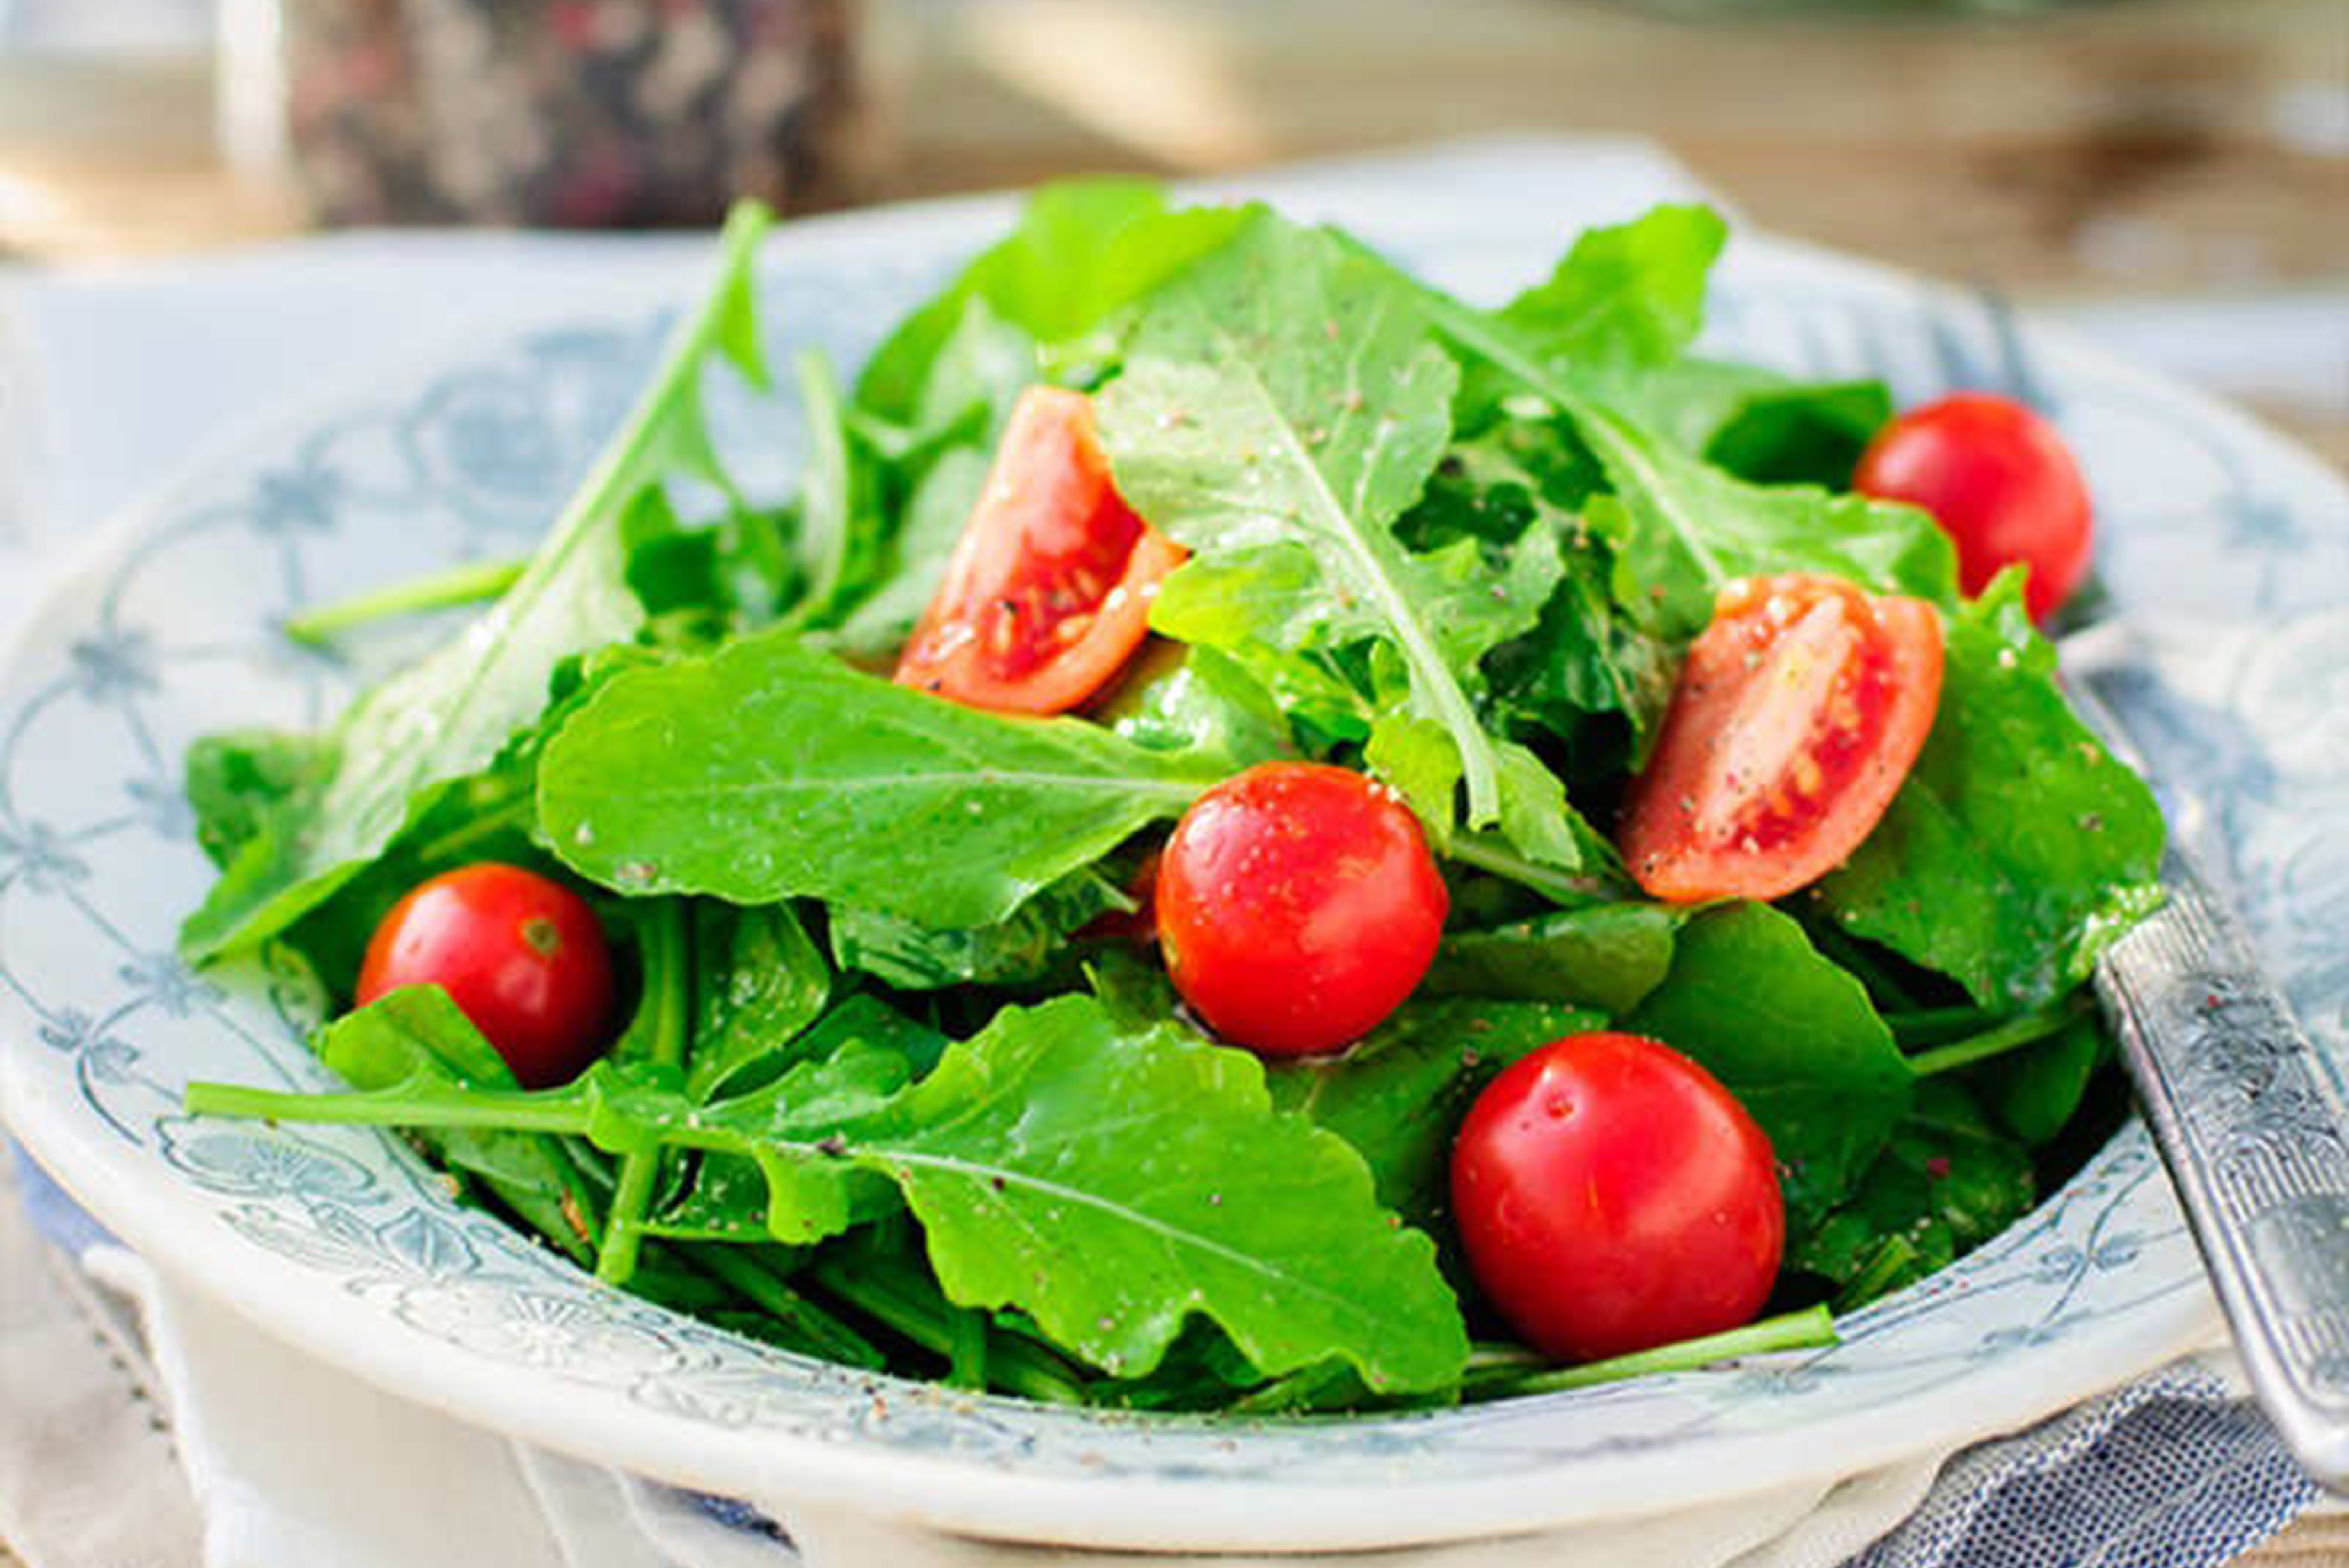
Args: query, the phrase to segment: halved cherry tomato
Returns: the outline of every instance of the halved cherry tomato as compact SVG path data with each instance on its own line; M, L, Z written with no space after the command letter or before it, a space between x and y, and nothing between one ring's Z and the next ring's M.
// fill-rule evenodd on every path
M1360 773L1322 764L1273 762L1251 768L1208 790L1185 814L1163 851L1154 897L1159 936L1175 989L1224 1037L1265 1055L1286 1057L1329 1051L1350 1043L1384 1019L1414 988L1433 960L1449 899L1417 820L1392 792Z
M1108 684L1142 644L1156 587L1187 553L1133 513L1116 492L1088 397L1077 392L1040 386L1024 392L1011 417L980 499L947 566L941 586L902 654L894 678L971 706L1000 711L1053 715L1078 707Z
M1750 1320L1764 1303L1779 1270L1785 1234L1783 1202L1769 1140L1729 1091L1699 1065L1663 1044L1634 1035L1598 1032L1565 1037L1515 1063L1485 1089L1463 1122L1451 1160L1454 1211L1475 1279L1496 1309L1530 1346L1564 1360L1599 1359L1731 1328Z
M438 984L497 1050L523 1088L545 1088L566 1082L586 1068L605 1047L616 996L609 945L591 907L570 889L523 869L483 861L433 877L410 891L380 923L367 951L355 996L361 1006L404 985Z
M1845 861L1879 821L1923 746L1937 708L1942 674L1942 641L1938 612L1920 599L1868 594L1847 582L1814 575L1743 579L1722 590L1713 621L1690 649L1649 765L1631 788L1619 843L1640 887L1660 900L1773 899L1807 884Z
M1970 595L1978 593L2006 566L2020 562L2029 569L2023 597L2030 614L2042 620L2070 596L2086 570L2092 544L2092 509L2085 483L2067 446L2050 423L2021 402L1988 393L1959 393L1909 411L1888 424L1870 443L1855 472L1854 488L1865 494L1915 504L1933 515L1956 545L1961 587Z

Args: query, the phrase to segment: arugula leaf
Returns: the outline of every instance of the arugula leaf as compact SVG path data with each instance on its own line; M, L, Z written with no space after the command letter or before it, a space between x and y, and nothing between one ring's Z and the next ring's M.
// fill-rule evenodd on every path
M1517 998L1593 1007L1618 1017L1630 1012L1661 984L1671 970L1681 913L1651 903L1601 903L1583 909L1563 910L1492 929L1457 932L1445 936L1422 986L1431 994Z
M1032 345L1067 345L1096 331L1115 313L1224 242L1247 218L1244 211L1217 209L1167 210L1163 188L1146 181L1104 179L1062 182L1042 188L1030 197L1015 231L978 257L944 292L909 315L873 356L856 385L859 404L898 423L914 423L936 398L930 386L936 365L978 304L988 319L1030 343L1030 379L1036 379Z
M1766 485L1806 484L1846 490L1865 447L1893 412L1889 390L1878 380L1804 383L1762 367L1690 357L1609 385L1606 397L1624 414L1664 438L1745 480Z
M548 743L539 771L539 814L546 841L578 873L627 893L692 891L752 904L806 895L953 930L998 923L1040 890L1096 860L1149 822L1177 815L1223 771L1212 758L1144 749L1081 720L1031 720L981 712L852 670L781 631L740 637L715 655L616 676Z
M897 532L879 545L872 570L876 581L840 622L834 636L840 650L861 662L892 662L936 593L947 562L979 499L989 467L988 454L975 447L956 447L936 454L903 504Z
M1345 1141L1272 1106L1258 1061L1171 1026L1123 1033L1092 998L1070 995L1031 1009L1011 1008L903 1093L903 1058L853 1045L827 1061L803 1063L754 1094L701 1108L657 1071L601 1064L569 1088L533 1095L410 1082L370 1094L301 1096L215 1085L191 1086L188 1104L198 1112L425 1127L479 1126L585 1134L616 1153L667 1147L713 1150L753 1158L769 1182L769 1229L778 1239L803 1243L837 1233L860 1217L855 1179L886 1176L915 1212L946 1295L962 1306L1023 1309L1053 1341L1116 1376L1143 1376L1158 1364L1194 1313L1213 1319L1267 1377L1341 1357L1376 1392L1442 1388L1456 1384L1469 1353L1464 1326L1425 1235L1399 1226L1376 1205L1369 1171Z
M1920 1086L1914 1109L1903 1119L1848 1202L1791 1239L1786 1266L1819 1275L1844 1288L1836 1305L1845 1311L1937 1272L2028 1212L2037 1200L2031 1160L2018 1145L1998 1134L1971 1096L1954 1082L1931 1078Z
M1941 605L1956 603L1954 547L1930 518L1917 509L1811 489L1750 485L1642 429L1550 361L1539 337L1502 318L1485 315L1398 273L1394 275L1422 315L1458 348L1567 416L1600 463L1610 483L1614 505L1591 508L1590 518L1609 539L1629 578L1615 595L1628 609L1652 603L1652 630L1673 639L1692 637L1707 623L1717 589L1735 577L1770 572L1815 571L1844 576L1875 589L1914 593Z
M1709 273L1727 237L1727 226L1716 212L1699 205L1661 205L1625 225L1588 229L1579 236L1547 280L1522 293L1498 314L1502 324L1528 341L1537 343L1547 360L1580 374L1669 364L1682 352L1702 328Z
M947 1037L926 1024L918 1022L870 994L856 994L835 1005L795 1042L794 1059L820 1060L834 1057L853 1042L886 1050L904 1057L913 1077L924 1076L935 1067L950 1042Z
M247 730L202 738L191 747L186 759L184 792L194 812L197 842L217 869L233 864L245 845L270 831L274 819L291 803L314 791L333 765L333 748L315 737L289 732Z
M792 907L781 903L744 910L705 902L692 910L696 1019L686 1074L687 1091L698 1100L741 1089L774 1060L791 1052L795 1039L824 1012L833 987L830 967Z
M1795 920L1764 904L1731 903L1696 914L1683 923L1667 977L1627 1018L1624 1026L1670 1043L1708 1068L1734 1093L1769 1137L1782 1170L1790 1217L1814 1216L1847 1195L1910 1104L1913 1075L1858 982L1816 954Z
M1297 1117L1275 1114L1256 1057L1207 1044L1176 1026L1123 1036L1096 1002L1075 995L1002 1016L904 1098L894 1126L865 1135L865 1158L894 1172L927 1235L931 1258L949 1297L968 1305L1024 1307L1056 1341L1114 1374L1141 1375L1156 1364L1193 1311L1213 1317L1261 1371L1273 1376L1340 1356L1376 1390L1441 1387L1457 1379L1467 1352L1464 1329L1425 1235L1395 1228L1375 1204L1369 1173L1347 1144Z
M1475 998L1413 999L1342 1056L1272 1067L1267 1075L1275 1108L1302 1115L1348 1141L1371 1166L1379 1202L1423 1228L1433 1229L1447 1210L1449 1151L1460 1120L1479 1091L1509 1065L1566 1035L1605 1026L1603 1015L1572 1006Z
M1599 453L1614 483L1613 505L1594 507L1588 516L1614 547L1619 565L1653 602L1655 630L1672 638L1692 637L1709 622L1719 589L1741 576L1808 571L1843 577L1877 590L1911 593L1944 606L1956 603L1954 552L1949 538L1926 513L1910 507L1801 486L1754 486L1645 433L1604 406L1584 403L1569 410Z
M2087 1098L2087 1091L2097 1072L2113 1058L2115 1045L2101 1019L2087 1012L2050 1037L1984 1068L1980 1088L2007 1129L2025 1145L2036 1149L2051 1143L2064 1130Z
M1116 883L1087 866L1043 888L999 923L972 929L939 930L926 922L866 909L842 907L833 912L830 936L833 957L842 967L867 973L887 985L905 990L932 990L963 984L1019 985L1040 980L1070 955L1069 934L1102 914L1133 908L1133 902Z
M476 1087L512 1089L516 1083L502 1058L439 985L403 986L326 1026L316 1042L316 1055L357 1090L380 1090L431 1080L457 1089ZM475 1175L507 1208L581 1264L592 1264L602 1230L595 1201L556 1139L543 1134L459 1127L416 1135L443 1165Z
M765 385L752 298L751 263L772 214L748 201L730 217L719 279L707 303L676 330L660 367L521 578L488 614L455 639L360 696L333 735L334 766L273 811L267 826L247 838L203 903L182 925L181 944L191 959L207 959L272 937L338 889L424 814L449 783L484 768L546 704L550 681L566 658L636 634L645 612L625 581L627 559L618 519L641 490L684 474L728 488L701 416L700 377L711 359L723 357L754 385Z
M2022 602L2020 573L2007 573L1947 625L1944 680L1938 715L1922 753L1887 815L1846 866L1818 883L1815 896L1841 926L1958 981L1980 1005L2013 1012L2045 1002L2085 977L2099 951L2158 903L2164 826L2151 791L2078 721L2055 684L2055 650L2034 630Z
M1187 752L1221 758L1229 771L1296 754L1288 725L1277 701L1238 660L1212 647L1154 640L1147 645L1110 697L1089 709L1092 717L1123 738L1149 749Z
M1291 651L1380 639L1402 660L1413 712L1443 727L1459 751L1472 826L1500 817L1500 768L1467 690L1463 668L1495 642L1532 625L1547 584L1495 572L1472 546L1415 556L1394 533L1394 523L1417 498L1448 440L1457 370L1384 273L1330 236L1258 215L1219 251L1148 299L1129 340L1126 367L1099 397L1101 429L1124 497L1195 555L1164 584L1152 623L1168 635L1234 650L1251 636Z

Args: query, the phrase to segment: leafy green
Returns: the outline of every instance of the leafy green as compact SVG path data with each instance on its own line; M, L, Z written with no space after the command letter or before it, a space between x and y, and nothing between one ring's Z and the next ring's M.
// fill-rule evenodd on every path
M568 1088L531 1095L409 1081L372 1094L303 1097L213 1085L191 1087L189 1104L201 1111L425 1127L483 1127L583 1133L616 1153L671 1147L721 1150L755 1159L769 1185L769 1229L778 1239L802 1243L838 1233L858 1217L853 1178L869 1172L895 1182L922 1225L931 1263L948 1298L964 1306L1024 1309L1055 1342L1114 1374L1140 1376L1156 1366L1194 1313L1213 1318L1267 1377L1342 1357L1374 1391L1440 1388L1456 1382L1468 1354L1464 1326L1425 1235L1397 1226L1375 1203L1369 1171L1344 1141L1271 1106L1257 1060L1170 1026L1124 1033L1092 998L1068 995L1032 1009L1008 1009L980 1036L949 1049L932 1074L902 1092L903 1058L854 1046L736 1099L698 1107L656 1069L599 1067Z
M245 846L270 832L274 818L291 804L313 792L333 765L333 748L314 736L248 729L199 738L190 748L185 766L185 792L194 813L197 842L215 866L224 870L236 861Z
M1593 1007L1618 1017L1633 1010L1665 979L1672 965L1675 933L1683 916L1662 906L1621 902L1555 912L1494 928L1447 934L1422 987L1432 994L1518 998Z
M1806 484L1845 490L1868 443L1893 414L1889 393L1879 381L1801 383L1759 367L1691 358L1651 371L1635 383L1615 388L1611 398L1619 409L1653 431L1744 480L1764 485Z
M1706 624L1717 589L1738 576L1805 570L1844 576L1873 588L1915 593L1940 604L1956 602L1954 552L1947 535L1917 509L1808 488L1750 485L1641 428L1551 362L1538 335L1404 279L1417 310L1462 351L1567 416L1602 466L1611 488L1611 506L1591 509L1590 521L1608 537L1630 580L1616 594L1628 607L1651 603L1652 627L1671 638L1691 637Z
M835 637L843 651L854 658L876 662L892 658L908 637L942 581L947 562L979 498L989 465L985 454L974 447L955 447L936 455L903 504L900 524L894 537L879 543L873 570L877 581L841 620Z
M1267 1077L1275 1107L1302 1115L1348 1141L1371 1167L1379 1202L1423 1227L1433 1227L1447 1209L1449 1150L1460 1120L1481 1088L1514 1061L1566 1035L1604 1026L1604 1016L1583 1009L1541 1003L1454 998L1411 1001L1342 1056L1272 1068Z
M2051 1143L2068 1127L2083 1104L2095 1074L2113 1058L2113 1040L2098 1017L2085 1013L2059 1031L1983 1070L1981 1088L2002 1124L2025 1145L2035 1148Z
M1376 1389L1439 1387L1456 1378L1466 1356L1465 1334L1426 1236L1392 1227L1374 1203L1369 1173L1346 1144L1298 1118L1275 1114L1254 1057L1208 1045L1177 1026L1123 1036L1090 998L1066 997L1033 1009L1006 1012L985 1034L952 1051L904 1104L905 1131L882 1134L875 1159L893 1167L928 1236L932 1259L950 1297L969 1305L1025 1306L1056 1340L1113 1373L1144 1373L1163 1356L1191 1310L1212 1315L1260 1370L1271 1376L1341 1356Z
M1270 694L1236 659L1214 648L1162 641L1149 643L1111 696L1091 709L1091 717L1127 740L1150 749L1187 752L1221 758L1230 771L1294 754L1288 721Z
M2032 1164L2021 1147L1996 1133L1974 1099L1957 1084L1937 1079L1920 1085L1914 1108L1899 1121L1883 1152L1868 1169L1850 1201L1792 1239L1787 1264L1846 1287L1837 1305L1846 1310L1936 1272L2026 1213L2037 1199Z
M1030 896L1001 922L972 929L939 930L922 921L874 910L844 907L834 911L830 932L833 957L843 968L858 970L900 990L928 990L966 984L1016 985L1040 981L1068 955L1070 934L1100 915L1131 909L1133 903L1120 887L1088 867L1069 874Z
M439 985L400 987L325 1027L316 1045L324 1062L357 1090L380 1090L419 1081L438 1081L460 1090L467 1088L512 1088L515 1079L501 1057ZM579 1262L591 1262L601 1236L595 1202L556 1139L543 1134L460 1127L417 1135L444 1164L479 1178L505 1206Z
M750 267L771 215L753 202L738 208L728 227L719 280L707 304L677 329L661 366L521 578L487 614L450 642L360 696L333 734L334 764L275 806L265 825L245 838L204 903L183 924L181 943L192 958L209 958L271 937L344 884L409 826L421 818L448 784L485 767L546 705L550 683L564 660L636 633L644 610L626 585L619 516L641 490L679 474L726 486L701 416L700 375L713 358L723 357L753 384L763 384Z
M1934 727L1909 778L1880 824L1847 864L1817 886L1822 907L1845 928L1958 981L1982 1005L2012 1010L2042 1004L2083 978L2101 948L2158 903L2164 826L2151 791L2078 721L2054 682L2055 651L2033 627L2022 601L2020 573L2008 573L1948 623L1943 687Z
M693 909L694 994L698 1003L686 1078L688 1093L703 1100L742 1087L790 1050L796 1038L825 1011L833 979L823 954L792 907L780 903L744 910L704 902Z
M1238 210L1167 211L1164 191L1153 181L1098 179L1048 186L1032 195L1015 231L978 257L944 292L909 315L874 354L856 385L858 402L880 415L907 424L921 417L937 366L978 301L992 319L1036 345L1068 345L1102 327L1113 315L1227 240L1247 216Z
M1626 1026L1673 1045L1708 1068L1734 1093L1769 1137L1784 1174L1788 1207L1795 1216L1815 1215L1847 1193L1910 1104L1913 1076L1858 982L1816 954L1795 920L1764 904L1731 903L1697 914L1683 924L1666 979L1627 1017Z
M1695 205L1663 205L1626 224L1590 229L1579 236L1547 280L1522 293L1498 314L1502 325L1539 349L1547 362L1568 374L1588 375L1670 364L1693 340L1702 325L1708 273L1727 237L1727 226L1713 210Z
M1459 751L1472 826L1499 820L1500 766L1468 692L1468 668L1487 646L1531 626L1548 587L1536 555L1499 575L1469 543L1417 556L1393 532L1394 522L1417 498L1447 443L1456 369L1383 271L1326 234L1258 215L1223 248L1148 299L1130 340L1125 368L1100 397L1101 428L1123 495L1195 555L1168 581L1153 612L1154 626L1182 640L1233 649L1254 638L1293 652L1381 639L1407 670L1412 711L1441 726Z
M985 713L856 672L781 632L741 637L715 655L618 676L590 699L547 747L538 777L540 822L554 851L579 873L628 894L693 891L750 904L804 895L951 929L992 925L1045 886L1095 861L1143 825L1178 814L1222 769L1211 759L1142 748L1081 720L1030 720Z

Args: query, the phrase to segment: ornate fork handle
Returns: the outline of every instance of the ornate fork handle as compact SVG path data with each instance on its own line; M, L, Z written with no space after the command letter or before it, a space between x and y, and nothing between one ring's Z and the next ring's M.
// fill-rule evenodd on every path
M2115 944L2099 962L2094 979L2261 1405L2302 1463L2330 1491L2349 1491L2349 1145L2341 1095L2331 1069L2259 967L2247 942L2184 858L2173 851L2164 870L2170 902Z

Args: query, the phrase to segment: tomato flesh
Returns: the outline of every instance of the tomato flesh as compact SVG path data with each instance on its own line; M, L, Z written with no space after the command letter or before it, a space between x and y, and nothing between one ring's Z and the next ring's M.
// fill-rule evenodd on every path
M1879 821L1923 747L1938 706L1943 665L1939 614L1922 600L1870 594L1835 578L1792 575L1741 580L1723 590L1713 620L1689 651L1651 758L1628 796L1619 843L1634 879L1653 897L1680 903L1723 897L1774 899L1813 882L1846 860Z
M1310 1055L1346 1046L1385 1018L1412 992L1433 961L1449 897L1416 818L1394 794L1361 774L1329 765L1278 762L1254 767L1212 789L1189 809L1163 850L1154 894L1156 922L1170 975L1185 1002L1226 1039L1271 1057Z
M1136 515L1119 496L1097 434L1092 403L1082 393L1040 386L1026 391L1016 407L978 503L948 563L940 588L901 655L895 679L970 706L1008 712L1052 715L1079 707L1109 683L1140 646L1147 632L1148 608L1163 578L1183 561L1186 552Z
M362 1006L405 985L438 984L495 1048L523 1088L546 1088L570 1080L594 1060L605 1047L616 998L609 945L591 907L570 889L523 869L482 861L433 877L410 891L379 923L367 950L355 997Z
M1961 587L1970 595L1980 593L2002 568L2019 563L2029 569L2023 596L2030 614L2042 620L2070 597L2085 573L2092 550L2092 506L2084 477L2063 438L2046 419L2014 399L1985 393L1959 393L1902 414L1876 436L1857 468L1853 487L1865 494L1918 505L1934 517L1956 546Z
M1697 1064L1664 1044L1630 1034L1595 1033L1567 1037L1516 1062L1484 1090L1461 1125L1450 1169L1454 1213L1475 1280L1497 1311L1530 1346L1562 1360L1595 1360L1734 1327L1754 1318L1767 1298L1780 1266L1785 1232L1782 1196L1768 1139L1725 1088Z

